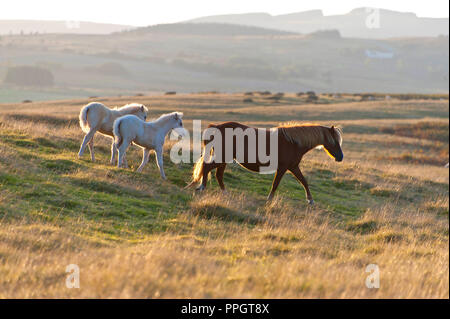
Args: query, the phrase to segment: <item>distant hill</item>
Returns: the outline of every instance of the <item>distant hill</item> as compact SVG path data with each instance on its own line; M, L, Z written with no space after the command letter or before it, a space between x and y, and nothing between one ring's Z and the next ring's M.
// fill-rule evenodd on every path
M295 34L297 33L252 26L238 25L223 23L204 23L200 24L186 23L178 23L174 24L161 24L145 27L134 29L130 31L125 31L125 32L141 34L145 33L152 34L166 34L189 35L220 36L228 36L249 35L253 36L264 35L264 36L271 35L284 35Z
M338 30L343 37L364 38L371 38L376 39L398 37L433 37L449 34L449 18L422 18L413 13L400 12L381 9L379 11L379 28L375 28L367 27L366 21L370 18L372 11L367 11L366 8L357 8L346 14L324 16L321 10L317 10L273 16L266 13L255 13L241 14L221 15L197 18L185 22L194 23L225 23L252 26L301 33L309 33L323 30L334 29ZM374 25L369 22L369 26Z
M449 36L410 38L370 39L341 37L339 30L324 30L306 34L298 34L261 28L222 24L174 24L156 26L104 35L45 34L2 36L0 40L0 104L2 91L8 99L20 100L31 99L29 93L33 90L41 94L42 88L28 88L8 80L7 76L11 68L30 66L50 71L54 78L54 83L48 90L57 97L72 92L84 96L120 95L168 91L187 92L210 91L233 92L257 91L286 92L305 92L311 90L320 92L447 93L449 83Z
M29 20L0 20L0 35L19 34L33 34L37 33L42 34L52 33L61 34L61 33L68 34L108 34L131 29L135 27L125 25L111 24L98 23L79 21L51 21Z

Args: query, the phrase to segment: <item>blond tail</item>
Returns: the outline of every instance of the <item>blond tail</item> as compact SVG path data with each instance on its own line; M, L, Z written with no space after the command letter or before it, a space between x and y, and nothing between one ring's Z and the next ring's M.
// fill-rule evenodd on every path
M198 161L196 163L194 167L192 177L192 181L184 188L188 188L199 182L202 178L203 172L204 156L202 155Z
M79 121L81 129L86 133L89 132L89 126L87 118L87 114L89 110L89 105L85 105L81 110L79 116Z
M114 140L117 148L119 148L121 146L122 142L122 136L120 130L121 119L119 117L114 123L113 128Z

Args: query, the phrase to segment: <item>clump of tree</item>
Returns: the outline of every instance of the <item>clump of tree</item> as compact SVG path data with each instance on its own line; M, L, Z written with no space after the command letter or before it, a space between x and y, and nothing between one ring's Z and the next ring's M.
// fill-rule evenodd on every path
M283 92L279 92L267 98L268 99L272 100L277 101L281 100L284 96L284 93Z
M320 99L319 98L314 91L309 91L307 92L306 93L307 97L306 102L311 103L316 102Z
M54 77L51 71L47 69L41 67L33 66L17 66L13 67L8 67L6 75L4 81L5 84L10 84L24 86L52 86L54 83Z
M371 94L362 94L361 97L361 101L371 101L375 100L375 96Z

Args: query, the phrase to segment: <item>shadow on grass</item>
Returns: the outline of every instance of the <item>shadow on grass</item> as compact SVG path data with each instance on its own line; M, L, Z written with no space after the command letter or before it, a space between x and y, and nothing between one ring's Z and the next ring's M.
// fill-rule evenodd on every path
M264 222L265 218L255 215L251 214L247 214L233 210L218 203L206 203L208 204L197 205L193 206L189 213L206 219L218 219L223 221L241 223L246 223L254 225Z
M148 197L148 195L140 191L134 189L121 186L103 181L91 180L86 179L82 178L78 178L70 177L70 183L74 186L82 187L82 188L91 190L97 192L101 192L110 194L121 195L128 195L139 198L143 198Z

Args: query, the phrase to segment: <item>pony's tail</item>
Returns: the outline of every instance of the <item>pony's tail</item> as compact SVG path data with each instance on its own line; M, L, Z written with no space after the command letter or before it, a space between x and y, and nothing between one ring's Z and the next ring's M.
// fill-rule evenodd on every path
M205 145L211 141L204 140L203 143L203 153L202 155L196 163L193 170L192 178L191 182L184 188L188 188L202 180L203 174L205 150ZM218 127L217 126L213 124L208 124L208 128L214 127ZM213 152L213 150L211 150L211 155Z
M188 188L199 182L202 178L203 174L204 155L202 155L198 161L196 163L193 170L192 178L191 182L184 188Z
M120 131L121 117L114 122L113 128L113 132L115 141L114 141L117 148L118 148L121 146L122 142L122 136Z
M89 125L87 117L87 114L89 110L89 105L85 105L81 110L79 116L79 121L81 129L86 133L90 132L89 131Z

